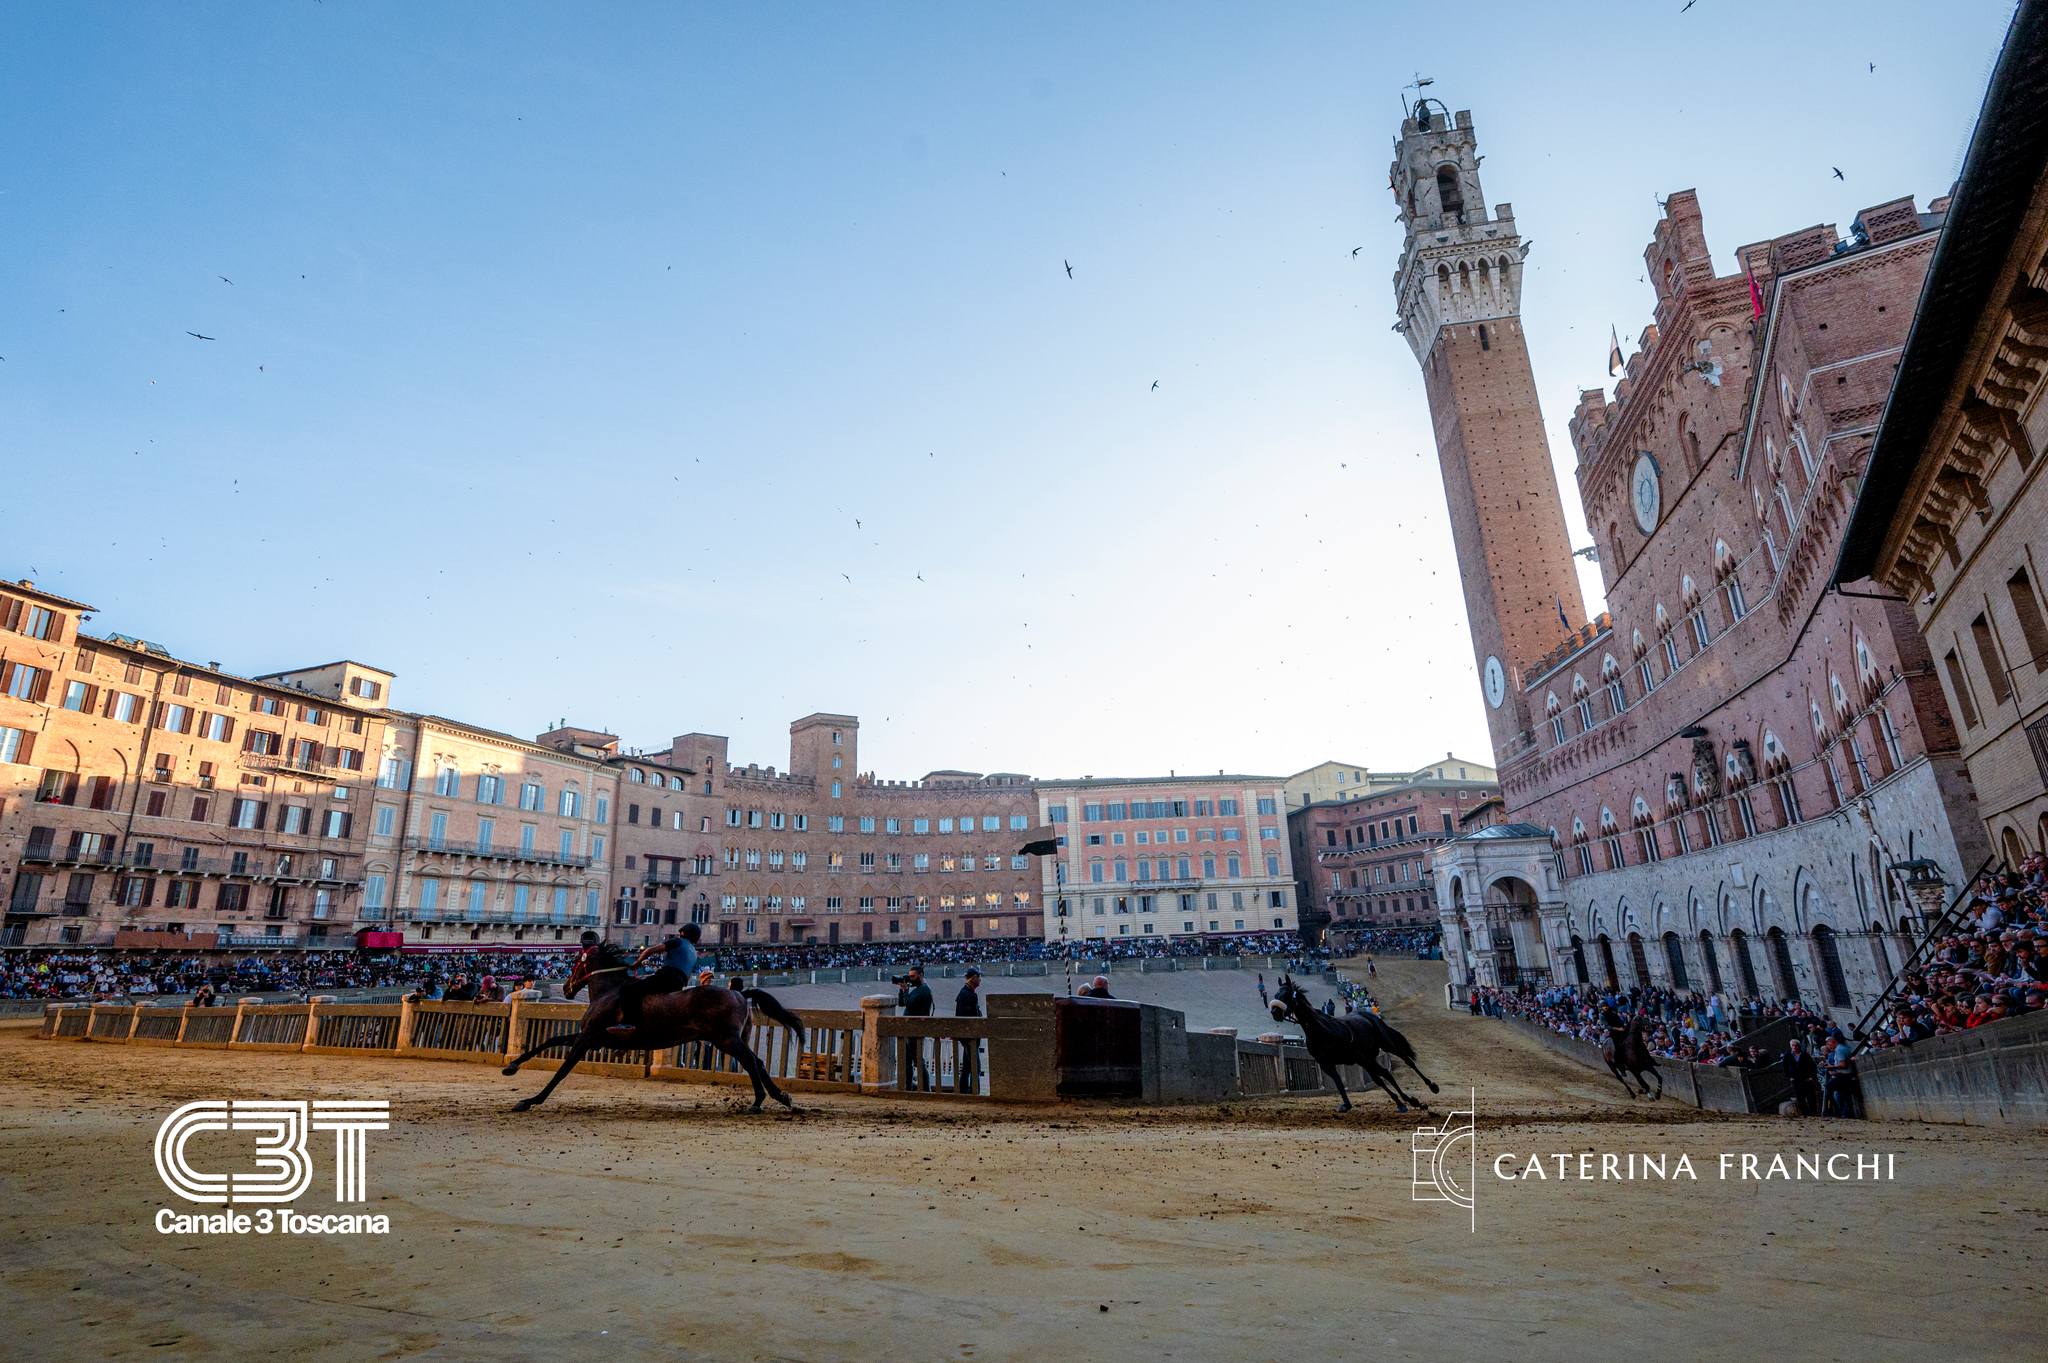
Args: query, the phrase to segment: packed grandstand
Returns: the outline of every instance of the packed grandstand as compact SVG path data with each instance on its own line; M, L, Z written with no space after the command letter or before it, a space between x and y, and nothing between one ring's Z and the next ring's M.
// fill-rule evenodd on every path
M213 996L386 988L420 989L432 997L487 979L504 989L526 980L556 980L567 976L572 952L441 951L430 953L335 951L248 953L75 949L18 949L0 952L0 999L94 999L189 995L208 985ZM1062 947L1034 939L986 939L894 945L754 947L708 946L705 962L718 972L761 972L1066 959ZM1249 933L1201 938L1075 943L1072 954L1087 960L1250 955L1287 957L1306 965L1328 960L1327 952L1305 952L1294 933ZM1436 953L1438 934L1434 927L1383 929L1346 939L1342 952L1424 957Z

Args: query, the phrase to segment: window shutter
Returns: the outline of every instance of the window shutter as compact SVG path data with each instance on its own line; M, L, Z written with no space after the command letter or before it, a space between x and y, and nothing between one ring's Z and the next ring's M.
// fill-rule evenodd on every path
M33 753L35 734L24 731L21 738L16 758L17 762L24 765L29 763Z
M46 671L39 671L29 699L33 702L43 702L46 697L50 680L50 673Z
M243 751L251 751L256 730L253 729L245 733L243 742L241 746Z
M155 882L154 878L144 878L141 907L149 907L153 904Z
M6 607L5 628L10 631L17 631L23 610L24 602L11 598L6 598Z
M88 684L81 712L88 713L94 711L99 694L99 689L96 685Z
M352 829L352 812L344 812L341 817L338 837L345 839L349 837Z
M165 706L163 702L159 701L152 704L151 727L164 728Z
M257 830L265 829L268 801L255 801L255 808L256 812L254 826Z
M323 754L323 746L318 740L308 742L308 750L309 760L316 763L322 760Z
M5 694L11 692L11 686L15 669L17 665L12 662L0 662L0 694Z

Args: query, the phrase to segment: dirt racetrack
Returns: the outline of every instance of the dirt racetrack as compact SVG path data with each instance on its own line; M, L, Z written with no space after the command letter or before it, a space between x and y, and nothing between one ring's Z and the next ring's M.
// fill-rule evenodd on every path
M545 1077L470 1065L37 1042L23 1027L0 1029L0 1318L9 1359L892 1359L1058 1360L1651 1357L1976 1358L2039 1356L2048 1150L2040 1140L1958 1128L1714 1118L1675 1105L1630 1104L1615 1086L1487 1022L1441 1009L1439 965L1385 966L1378 985L1447 1097L1476 1085L1481 1157L1476 1234L1459 1208L1410 1200L1412 1121L1375 1093L1342 1119L1324 1097L1165 1112L808 1097L798 1116L738 1116L730 1089L575 1076L535 1114L506 1111ZM367 1208L390 1216L388 1236L160 1235L151 1219L174 1199L152 1170L151 1136L173 1105L200 1097L389 1097L394 1125L369 1139ZM1487 1170L1502 1151L1690 1153L1700 1182L1507 1182ZM1896 1182L1718 1182L1717 1153L1896 1151ZM316 1181L299 1210L331 1212L331 1161L316 1144Z

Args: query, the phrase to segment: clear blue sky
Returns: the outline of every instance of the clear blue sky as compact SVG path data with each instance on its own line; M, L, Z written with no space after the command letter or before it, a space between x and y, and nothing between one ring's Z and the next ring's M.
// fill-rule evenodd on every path
M1649 317L1641 260L1661 192L1697 186L1722 269L1737 246L1909 193L1926 202L1954 179L2009 3L1665 3L1011 6L275 3L16 6L0 51L0 465L7 469L0 570L102 606L96 622L247 673L350 656L396 670L396 702L531 734L561 715L651 746L694 727L732 734L735 758L784 764L788 720L820 708L862 715L866 765L897 777L944 765L1053 775L1295 769L1328 756L1393 768L1487 745L1419 375L1390 322L1398 233L1384 179L1404 85L1418 70L1479 124L1488 200L1511 201L1534 249L1525 309L1556 459L1569 479L1564 423L1578 388L1603 382L1609 323L1631 338Z

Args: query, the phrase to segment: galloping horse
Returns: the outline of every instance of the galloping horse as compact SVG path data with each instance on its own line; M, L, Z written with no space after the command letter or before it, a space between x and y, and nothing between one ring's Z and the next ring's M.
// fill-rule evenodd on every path
M1647 1024L1643 1015L1639 1013L1624 1026L1607 1028L1607 1039L1602 1045L1602 1055L1611 1071L1632 1097L1648 1097L1660 1100L1663 1086L1661 1072L1648 1046L1645 1033ZM1643 1088L1641 1094L1631 1085L1626 1075L1633 1075ZM1652 1094L1645 1073L1656 1078L1656 1092Z
M564 986L564 996L572 998L587 983L591 989L579 1032L559 1034L530 1047L504 1067L502 1074L513 1076L528 1059L551 1049L569 1046L567 1057L542 1090L516 1104L513 1111L526 1111L542 1103L589 1051L604 1048L653 1051L701 1040L734 1059L752 1079L755 1096L751 1112L760 1112L768 1095L789 1109L794 1102L779 1088L745 1040L751 1005L795 1034L800 1047L805 1034L801 1019L762 989L726 989L708 984L645 997L640 1006L640 1021L632 1035L622 1039L609 1036L606 1028L620 1017L621 997L628 981L628 960L619 947L603 942L580 953Z
M1406 1094L1379 1058L1383 1052L1402 1060L1435 1094L1440 1090L1416 1065L1413 1047L1400 1032L1375 1014L1363 1013L1334 1018L1319 1011L1291 976L1283 975L1269 1007L1276 1021L1291 1018L1302 1028L1308 1051L1335 1084L1341 1098L1339 1113L1351 1111L1352 1104L1338 1071L1339 1065L1356 1064L1395 1101L1397 1112L1406 1112L1410 1102L1428 1111L1428 1104Z

